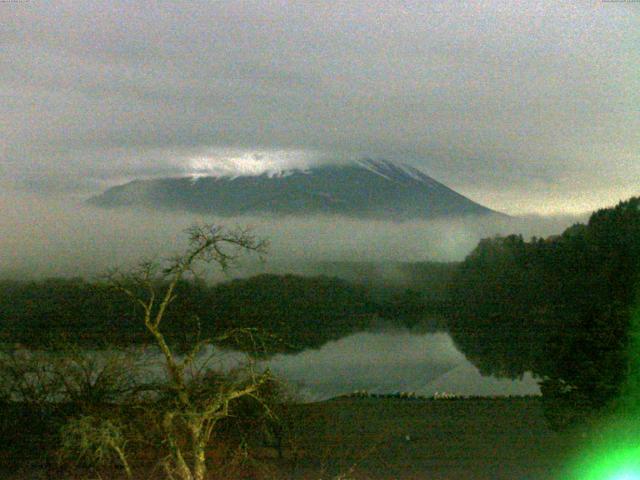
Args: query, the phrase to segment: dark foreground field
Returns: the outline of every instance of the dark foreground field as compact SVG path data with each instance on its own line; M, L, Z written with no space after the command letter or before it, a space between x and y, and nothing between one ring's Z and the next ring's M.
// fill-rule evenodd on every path
M416 401L385 399L342 399L307 406L309 426L305 443L314 450L305 461L315 460L315 468L307 468L308 478L313 478L312 471L321 468L323 459L327 468L325 479L354 467L352 476L356 478L389 479L557 479L557 470L569 450L568 439L550 430L546 425L538 398L506 399Z
M555 433L546 426L538 398L455 400L426 400L346 398L324 402L291 406L289 419L294 423L287 434L283 460L278 460L275 450L259 448L256 460L270 465L270 478L295 479L449 479L555 479L575 436ZM3 455L0 479L63 478L60 471L52 477L37 467L37 461L16 465L9 456ZM113 478L121 478L114 472ZM259 478L252 475L243 478Z

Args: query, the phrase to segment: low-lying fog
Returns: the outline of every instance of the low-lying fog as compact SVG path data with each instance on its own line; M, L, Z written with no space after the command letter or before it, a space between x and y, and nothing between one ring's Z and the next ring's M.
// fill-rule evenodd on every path
M271 244L267 265L261 265L257 262L245 262L245 268L234 275L247 275L264 270L283 271L311 261L449 261L460 260L473 249L479 239L497 234L522 233L525 237L557 234L583 217L528 217L508 218L492 221L473 218L450 220L399 222L371 221L332 217L296 218L256 218L216 219L185 213L172 213L141 210L105 210L85 205L82 199L45 198L21 193L2 192L0 196L2 235L0 239L0 275L4 277L27 278L54 276L93 276L115 266L125 267L140 259L179 251L185 240L184 229L196 222L219 223L228 226L250 226L258 236L269 239Z

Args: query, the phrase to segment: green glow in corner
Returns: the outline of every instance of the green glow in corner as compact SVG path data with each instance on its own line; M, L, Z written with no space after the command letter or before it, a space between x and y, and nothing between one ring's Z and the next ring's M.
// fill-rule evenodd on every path
M567 480L640 480L640 446L637 447L617 449L613 446L612 450L602 449L596 456L584 458L584 463L573 468L571 474L567 476Z
M636 471L631 471L627 472L623 472L610 478L612 478L612 480L639 480L640 478L640 474L636 473L634 472Z
M628 356L629 360L629 373L615 412L609 419L602 422L592 433L592 438L589 445L584 447L561 480L640 480L640 309L636 308L631 320Z

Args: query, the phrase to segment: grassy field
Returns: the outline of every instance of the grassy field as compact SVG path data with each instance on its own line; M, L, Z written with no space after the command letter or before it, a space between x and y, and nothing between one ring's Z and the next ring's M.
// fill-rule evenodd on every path
M245 473L238 478L255 479L328 480L337 479L448 479L496 480L501 479L558 479L557 473L580 436L577 432L560 434L551 431L544 420L539 398L530 397L464 400L422 400L358 398L342 398L319 403L290 405L287 416L290 425L284 439L284 459L278 459L275 449L262 447L255 452L254 460L260 465L268 466L261 475ZM0 455L0 479L65 478L37 467L39 455L49 446L42 438L35 438L43 444L34 447L30 452L31 461L15 463L16 455ZM117 470L109 479L124 478Z
M323 472L322 478L330 478L341 472L350 472L355 479L554 479L571 447L571 434L556 434L548 428L543 417L539 399L535 398L417 401L394 399L342 399L302 406L305 420L301 426L299 442L304 454L300 468L292 478L318 478L318 473Z

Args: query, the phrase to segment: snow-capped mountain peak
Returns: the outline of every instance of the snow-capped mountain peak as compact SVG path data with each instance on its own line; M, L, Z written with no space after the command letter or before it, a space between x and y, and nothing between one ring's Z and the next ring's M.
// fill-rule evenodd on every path
M218 168L215 174L204 175L204 166L199 174L182 177L137 181L114 187L91 199L90 203L103 207L119 207L134 206L189 211L219 216L256 215L305 215L324 214L354 217L399 220L494 214L491 210L472 201L433 179L418 169L409 165L385 160L363 159L354 162L313 166L307 168L267 169L254 164L240 171L230 164L226 170Z

